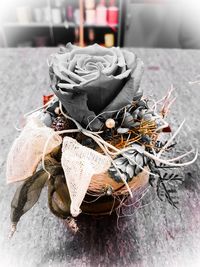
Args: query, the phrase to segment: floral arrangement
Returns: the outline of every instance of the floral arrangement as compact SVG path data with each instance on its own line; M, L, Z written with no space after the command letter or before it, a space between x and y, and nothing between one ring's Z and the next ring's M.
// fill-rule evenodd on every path
M44 106L25 115L26 123L20 134L13 144L9 153L7 161L7 183L20 182L11 204L12 235L22 215L32 208L39 198L42 189L46 184L48 188L48 202L51 212L58 217L66 220L71 229L76 232L78 228L74 219L81 213L97 215L110 214L118 208L121 203L149 184L154 187L160 200L167 199L172 205L177 206L168 188L168 182L175 182L181 179L173 170L193 163L197 157L197 152L192 150L183 154L170 159L162 156L175 147L174 139L182 127L183 123L178 127L176 132L172 135L170 126L166 121L166 116L174 99L171 99L172 90L162 99L158 101L152 100L144 96L140 89L140 83L143 71L143 62L134 53L114 47L106 48L96 45L82 48L67 44L66 48L62 48L58 53L51 55L48 61L51 85L54 94L44 97ZM168 140L162 139L166 132L171 132ZM183 161L189 154L194 154L191 160Z

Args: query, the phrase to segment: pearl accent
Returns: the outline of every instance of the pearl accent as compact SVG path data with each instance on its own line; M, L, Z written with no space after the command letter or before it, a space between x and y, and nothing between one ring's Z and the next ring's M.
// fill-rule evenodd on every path
M107 128L111 128L110 129L115 127L115 120L111 118L110 118L106 120L105 124Z
M54 110L57 115L59 115L61 112L59 107L56 107L55 110Z

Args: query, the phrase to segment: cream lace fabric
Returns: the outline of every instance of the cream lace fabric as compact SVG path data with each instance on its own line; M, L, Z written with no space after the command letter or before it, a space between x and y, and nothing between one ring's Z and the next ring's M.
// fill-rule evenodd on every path
M71 200L71 204L70 211L73 217L78 216L81 211L80 208L82 202L84 198L90 183L91 179L94 174L98 174L107 171L110 166L111 162L109 158L91 149L81 145L74 139L69 137L65 137L63 141L62 154L61 162L64 170L65 176L69 191Z
M23 180L32 175L33 174L42 158L43 152L47 139L52 136L48 143L46 150L46 154L50 153L54 148L62 143L62 139L59 135L55 133L53 129L47 127L37 118L31 117L28 121L26 125L19 136L14 142L8 155L7 164L7 171L6 175L7 179L7 183L10 183Z

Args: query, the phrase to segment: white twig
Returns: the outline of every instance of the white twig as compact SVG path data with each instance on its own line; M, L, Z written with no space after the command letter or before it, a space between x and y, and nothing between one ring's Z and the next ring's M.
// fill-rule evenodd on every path
M198 156L198 150L197 150L193 159L190 161L183 163L172 163L166 160L162 159L159 158L159 157L152 154L146 151L144 151L144 155L152 159L156 162L162 163L169 166L174 167L180 167L187 166L195 162Z
M169 146L176 136L180 131L182 127L185 122L185 120L183 120L183 121L176 131L173 135L161 149L157 155L158 158L161 156L165 149Z
M42 109L46 107L52 102L54 101L55 97L56 96L52 97L52 99L46 103L46 104L31 111L25 114L24 113L24 117L26 117Z
M171 159L168 159L165 161L170 162L171 162L179 160L185 157L194 152L194 149L191 150L181 155Z

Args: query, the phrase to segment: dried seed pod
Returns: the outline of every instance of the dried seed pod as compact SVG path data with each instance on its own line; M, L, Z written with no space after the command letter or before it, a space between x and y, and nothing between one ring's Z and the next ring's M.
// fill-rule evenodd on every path
M69 123L66 118L62 116L58 116L53 122L51 126L55 131L61 131L69 128Z

